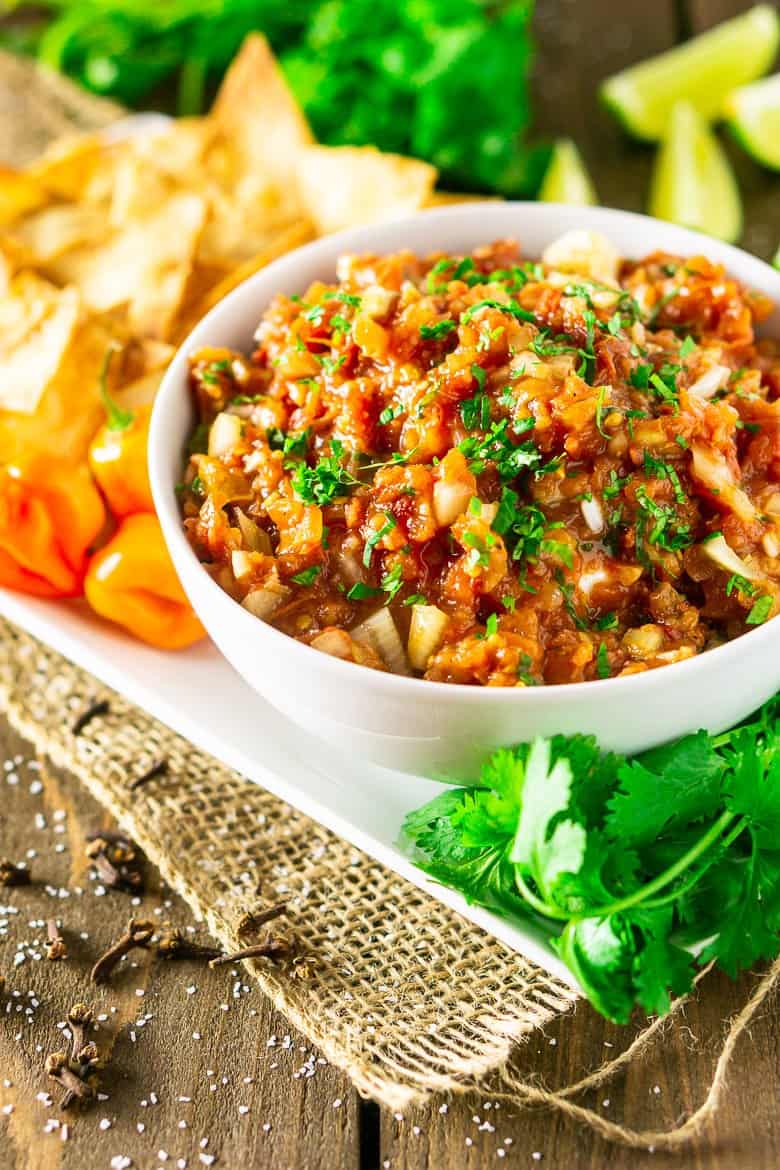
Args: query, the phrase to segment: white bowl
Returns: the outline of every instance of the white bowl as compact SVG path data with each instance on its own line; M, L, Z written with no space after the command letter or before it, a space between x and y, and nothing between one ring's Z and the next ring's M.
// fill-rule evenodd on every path
M448 685L391 675L347 663L305 646L252 616L222 590L201 567L184 534L174 485L181 479L185 443L195 420L188 384L188 354L201 345L248 348L261 315L276 292L301 293L314 279L333 280L337 258L345 252L462 251L499 238L517 237L526 256L533 259L562 232L577 227L603 232L626 258L639 257L658 248L688 256L698 253L724 263L731 274L780 302L780 273L742 251L678 227L624 211L545 204L489 203L463 205L421 213L405 220L355 229L316 242L289 254L253 276L217 305L191 333L173 360L157 397L151 425L149 460L155 505L175 567L197 614L219 649L251 686L294 721L338 746L393 768L432 775L467 776L487 749L555 733L594 733L606 749L638 751L701 727L717 733L743 718L780 687L780 619L774 620L719 648L683 662L629 677L526 689L504 689ZM766 328L780 337L780 311L776 311Z

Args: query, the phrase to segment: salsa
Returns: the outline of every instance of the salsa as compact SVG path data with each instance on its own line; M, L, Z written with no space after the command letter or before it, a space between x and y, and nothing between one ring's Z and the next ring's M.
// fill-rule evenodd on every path
M251 355L207 347L191 355L191 386L199 417L181 490L184 528L199 558L213 578L250 612L312 648L359 664L447 683L500 686L570 683L631 674L689 658L771 619L780 611L780 341L754 336L773 306L706 258L655 253L637 261L621 259L606 238L572 231L549 247L540 260L524 259L516 242L501 240L464 255L351 255L341 258L334 283L315 283L300 296L277 295L260 320Z

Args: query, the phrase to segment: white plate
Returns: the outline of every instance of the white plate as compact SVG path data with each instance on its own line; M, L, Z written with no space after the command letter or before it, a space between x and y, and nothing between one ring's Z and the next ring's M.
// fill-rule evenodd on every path
M427 879L398 849L397 838L405 814L443 790L441 783L381 768L339 751L300 730L255 693L208 641L179 653L153 650L94 617L82 603L42 601L0 589L0 614L50 646L211 755L304 812L574 988L577 982L533 927L519 920L507 921L484 909L468 905L460 895Z

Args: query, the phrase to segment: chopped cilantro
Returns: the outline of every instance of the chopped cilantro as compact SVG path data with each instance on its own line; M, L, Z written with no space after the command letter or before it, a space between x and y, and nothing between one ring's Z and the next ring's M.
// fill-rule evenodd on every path
M321 571L321 566L314 565L299 572L291 577L291 580L297 584L304 586L308 586L312 585Z
M517 319L533 323L536 321L533 313L520 307L515 301L504 302L492 299L483 299L470 307L462 316L462 323L468 323L478 311L484 308L494 308L510 314Z
M481 392L471 398L463 400L460 404L460 413L465 427L471 431L479 429L487 430L490 425L491 417L491 405L489 397Z
M402 565L398 561L390 570L383 575L380 584L383 591L387 593L387 597L386 604L390 604L395 598L403 585Z
M380 413L378 422L382 425L386 425L404 413L405 409L402 405L398 404L394 406L387 407Z
M382 590L367 585L359 581L348 590L346 595L348 600L355 601L360 601L369 599L380 595Z
M322 506L329 504L334 500L348 494L359 482L341 463L343 452L343 445L337 440L332 440L331 445L331 454L320 458L318 462L313 468L302 462L298 464L292 478L292 485L296 495L302 502Z
M433 325L422 325L419 330L420 334L423 339L437 339L445 336L457 328L456 322L451 319L445 319Z
M607 648L606 644L602 641L599 645L596 660L596 668L599 679L605 679L610 677L611 671Z
M373 551L376 545L397 526L397 522L393 514L389 512L384 512L385 522L378 530L373 531L366 541L363 556L363 563L367 568L370 564Z
M760 625L767 621L773 606L773 598L769 595L765 594L758 598L753 605L745 620L748 625Z

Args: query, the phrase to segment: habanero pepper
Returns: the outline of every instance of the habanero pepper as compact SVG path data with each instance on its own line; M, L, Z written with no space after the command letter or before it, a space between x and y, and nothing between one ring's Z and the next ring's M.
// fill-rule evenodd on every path
M125 628L143 641L163 649L180 649L205 637L205 631L191 609L173 568L157 517L149 513L139 513L123 519L111 540L91 558L84 583L85 598L95 612Z
M106 354L100 377L100 392L106 414L106 420L92 440L88 453L89 465L113 515L119 519L138 512L154 512L147 465L147 449L151 406L140 406L131 411L122 409L108 394L107 379L111 357L115 351L112 347Z
M104 504L86 467L53 463L50 455L35 453L0 468L0 586L45 598L81 596L89 554L106 521Z

